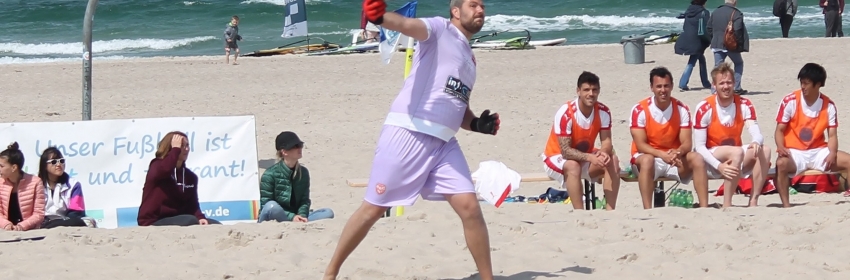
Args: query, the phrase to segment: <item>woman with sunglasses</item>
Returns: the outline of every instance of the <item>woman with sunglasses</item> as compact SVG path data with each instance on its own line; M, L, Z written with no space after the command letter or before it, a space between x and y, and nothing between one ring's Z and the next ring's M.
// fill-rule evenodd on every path
M296 222L304 222L334 218L334 212L328 208L311 210L310 187L309 171L298 162L302 157L303 143L294 132L286 131L278 135L275 140L277 163L266 170L261 177L260 192L260 203L261 207L257 223L273 220L279 222L289 221Z
M89 226L83 218L86 216L81 183L70 176L65 170L65 160L60 150L55 147L48 147L42 152L39 164L39 169L38 176L44 183L44 189L46 201L45 208L45 217L41 227L46 229L57 227L82 227Z

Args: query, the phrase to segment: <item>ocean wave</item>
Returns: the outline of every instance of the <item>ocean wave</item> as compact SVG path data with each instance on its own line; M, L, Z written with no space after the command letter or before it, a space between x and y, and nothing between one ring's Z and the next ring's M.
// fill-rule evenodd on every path
M525 29L534 32L562 31L580 29L620 31L633 31L651 28L670 28L679 29L684 21L673 16L660 16L654 13L644 17L634 16L600 15L593 16L589 15L563 15L550 18L542 18L524 15L506 15L498 14L487 17L482 31L494 31L514 29ZM759 25L769 25L774 24L778 26L778 18L769 13L751 13L747 12L744 19L746 24ZM799 14L795 15L795 24L800 21L806 22L820 20L819 24L822 24L823 15L813 13Z
M183 1L183 3L185 6L200 5L209 5L210 3L199 1Z
M94 53L103 52L136 49L145 49L166 50L189 45L193 43L214 40L218 37L208 36L181 39L119 39L103 41L96 41L92 42L92 49ZM0 53L9 53L29 55L68 54L81 54L83 46L81 42L75 43L45 43L35 44L13 43L0 43Z
M277 5L281 6L285 6L285 1L287 0L246 0L239 3L242 4L256 4L260 3ZM316 3L328 3L332 1L330 0L305 0L305 3L309 5L309 4Z
M0 65L9 64L18 64L41 63L66 62L74 61L78 61L82 62L80 57L73 58L69 57L61 58L26 58L3 56L5 57L0 57ZM121 56L106 56L102 57L96 56L93 60L115 60L126 59L129 57Z

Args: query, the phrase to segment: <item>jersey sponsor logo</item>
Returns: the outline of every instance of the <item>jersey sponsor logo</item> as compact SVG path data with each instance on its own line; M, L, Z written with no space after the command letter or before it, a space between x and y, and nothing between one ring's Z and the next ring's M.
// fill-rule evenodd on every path
M463 102L468 104L470 97L471 89L462 82L461 80L451 76L448 77L445 87L444 92L456 97L463 101Z

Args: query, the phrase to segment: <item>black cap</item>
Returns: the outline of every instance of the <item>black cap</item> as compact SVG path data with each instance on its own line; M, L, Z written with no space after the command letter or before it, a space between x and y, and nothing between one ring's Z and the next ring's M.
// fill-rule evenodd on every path
M298 145L302 145L304 142L300 140L298 136L294 132L288 131L284 131L279 134L276 138L275 142L276 150L282 150L280 149L288 150Z

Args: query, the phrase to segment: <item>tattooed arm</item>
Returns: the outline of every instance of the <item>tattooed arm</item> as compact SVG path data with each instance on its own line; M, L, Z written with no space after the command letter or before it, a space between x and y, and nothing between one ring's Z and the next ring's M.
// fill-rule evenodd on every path
M573 160L581 162L587 160L589 154L581 152L578 150L571 147L572 143L572 138L570 137L559 136L558 138L561 150L561 153L564 159L569 160Z

